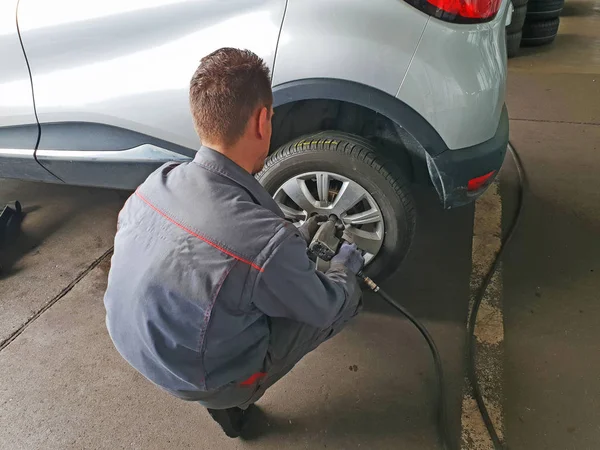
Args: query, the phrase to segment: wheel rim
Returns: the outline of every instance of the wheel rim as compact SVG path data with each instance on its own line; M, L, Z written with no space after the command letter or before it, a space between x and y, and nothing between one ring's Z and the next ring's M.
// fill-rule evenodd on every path
M273 197L287 218L291 220L298 227L313 213L328 215L333 214L340 218L345 227L345 231L350 234L358 247L365 251L365 263L370 263L380 251L385 234L383 216L380 208L368 191L355 181L336 173L320 171L303 173L287 180L276 191Z

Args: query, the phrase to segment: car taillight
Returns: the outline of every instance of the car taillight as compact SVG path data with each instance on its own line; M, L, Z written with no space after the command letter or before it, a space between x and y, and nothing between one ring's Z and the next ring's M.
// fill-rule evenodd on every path
M488 185L496 171L492 171L484 175L474 178L473 178L468 181L467 190L470 192L479 190L484 187Z
M500 8L502 0L404 0L408 3L428 14L444 21L456 23L478 23L492 20L498 12Z

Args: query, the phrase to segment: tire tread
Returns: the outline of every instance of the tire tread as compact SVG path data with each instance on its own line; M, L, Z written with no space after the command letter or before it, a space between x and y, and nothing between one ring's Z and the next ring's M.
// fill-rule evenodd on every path
M558 32L560 22L560 18L551 19L542 21L525 23L523 30L523 38L521 44L523 46L532 46L549 44L554 40Z

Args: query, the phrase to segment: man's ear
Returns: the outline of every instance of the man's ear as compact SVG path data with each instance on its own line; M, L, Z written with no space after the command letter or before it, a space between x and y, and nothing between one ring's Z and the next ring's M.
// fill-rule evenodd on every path
M258 113L258 118L257 137L260 139L270 139L271 127L271 111L266 107L261 107Z

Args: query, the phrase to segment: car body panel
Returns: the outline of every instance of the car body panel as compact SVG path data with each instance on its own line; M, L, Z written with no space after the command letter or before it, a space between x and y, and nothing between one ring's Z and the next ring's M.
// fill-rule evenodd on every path
M225 2L217 0L96 0L83 2L75 0L21 0L19 19L23 44L31 66L38 116L44 134L44 124L62 122L86 122L103 124L127 129L192 149L199 147L199 140L194 130L188 103L188 85L201 57L220 47L227 46L248 48L258 54L272 67L277 41L285 6L285 0L238 0Z
M16 21L17 5L17 0L5 0L0 3L0 53L1 57L0 84L0 177L9 177L50 181L54 178L34 160L34 151L39 132L36 120L30 79L26 61L19 38Z
M5 0L0 3L0 54L2 55L0 77L0 126L6 127L29 124L35 124L36 121L30 79L26 62L19 38L16 22L17 0ZM28 133L30 136L28 148L34 148L37 135L31 137L32 133Z
M38 150L37 156L51 172L62 179L66 179L72 185L90 185L90 180L93 180L93 186L132 190L141 184L151 172L166 162L178 162L191 161L190 157L150 144L142 144L138 146L124 150L99 151L49 150Z
M125 129L96 123L74 122L44 123L44 130L35 156L51 173L72 185L89 185L99 187L127 189L134 189L154 170L166 162L177 161L189 161L195 156L196 150L178 146L172 143Z
M423 116L437 131L450 149L458 149L470 147L491 139L496 133L504 105L507 68L505 42L505 24L510 2L504 0L499 12L492 22L472 25L451 24L433 18L428 22L409 69L397 96Z
M332 0L325 2L318 0L289 0L285 19L282 26L273 76L273 86L296 80L316 78L343 79L370 86L395 96L429 18L404 2L396 0Z

